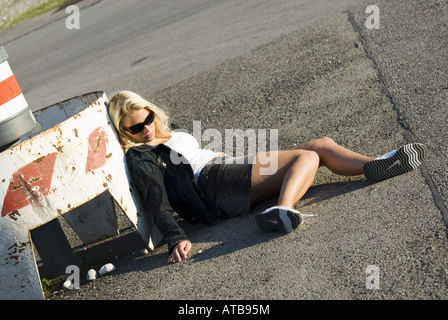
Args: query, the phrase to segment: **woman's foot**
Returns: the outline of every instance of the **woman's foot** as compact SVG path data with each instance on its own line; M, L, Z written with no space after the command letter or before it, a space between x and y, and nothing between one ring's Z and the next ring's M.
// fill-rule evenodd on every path
M280 206L275 206L270 208L255 216L256 222L261 231L266 233L275 231L280 232L284 232L289 233L296 229L303 221L303 215L298 211L288 207Z
M366 163L363 167L366 178L373 181L380 181L411 171L421 165L427 155L427 148L424 144L412 143L399 148L395 150Z

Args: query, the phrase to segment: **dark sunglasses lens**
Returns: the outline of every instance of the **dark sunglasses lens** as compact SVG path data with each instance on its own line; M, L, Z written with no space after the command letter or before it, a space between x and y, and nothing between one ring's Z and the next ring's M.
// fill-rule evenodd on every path
M154 120L154 118L155 116L153 111L151 111L143 123L140 123L135 125L128 128L128 131L132 134L137 134L143 131L145 125L150 125Z
M143 132L144 127L144 123L140 123L138 124L128 128L128 131L132 134L136 134L141 132L142 130Z
M148 116L145 121L145 125L149 125L154 121L155 115L153 111L150 111L149 115Z

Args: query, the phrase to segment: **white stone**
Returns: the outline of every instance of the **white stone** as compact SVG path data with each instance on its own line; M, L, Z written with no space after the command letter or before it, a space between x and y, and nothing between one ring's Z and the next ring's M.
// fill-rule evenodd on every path
M99 271L100 276L102 276L115 270L115 266L111 263L108 263L106 264L102 267L101 268Z
M97 271L93 269L90 269L87 273L87 278L86 276L87 281L91 281L97 279L98 275Z
M72 281L68 280L66 280L63 284L63 288L66 289L71 289L72 284L73 285Z

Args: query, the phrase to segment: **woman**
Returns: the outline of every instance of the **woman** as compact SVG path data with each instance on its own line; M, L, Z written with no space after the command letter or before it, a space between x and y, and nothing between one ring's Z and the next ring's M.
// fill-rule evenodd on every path
M264 232L291 232L303 222L303 215L292 207L303 196L312 184L319 166L325 166L336 174L350 176L365 174L369 180L380 181L413 170L421 164L426 156L427 150L423 144L410 144L376 158L358 154L339 145L329 138L322 138L305 143L288 150L261 152L244 157L234 158L219 152L201 149L197 140L186 132L171 131L168 118L164 111L135 93L128 91L120 91L110 99L109 112L125 151L130 173L137 188L144 207L154 218L155 223L164 236L169 248L169 262L178 262L186 258L191 248L191 243L172 215L176 212L184 219L192 223L199 222L209 225L216 224L220 219L249 214L251 205L278 195L278 204L255 216L258 227ZM277 170L269 174L263 174L267 158L277 160Z

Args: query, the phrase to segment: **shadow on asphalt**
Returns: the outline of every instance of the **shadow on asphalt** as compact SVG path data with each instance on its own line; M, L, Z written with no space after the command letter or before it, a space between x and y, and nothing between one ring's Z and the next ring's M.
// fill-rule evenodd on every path
M192 225L179 218L179 224L186 232L193 244L193 248L189 259L189 263L196 263L228 254L272 240L283 235L276 233L265 234L259 231L255 223L254 216L269 207L275 205L277 199L273 198L257 205L253 209L251 215L222 220L219 224L211 227L200 225ZM110 262L116 264L117 268L114 274L119 274L134 271L150 271L167 265L168 254L164 243L147 255L142 255L141 250L146 246L132 226L125 226L118 236L90 246L77 248L76 253L81 265L81 274L91 268L99 268L104 264ZM312 186L298 204L299 209L307 207L335 197L338 197L369 186L371 182L363 180L343 182L334 182Z
M117 217L120 222L120 235L86 246L82 245L73 248L79 263L81 278L81 287L89 284L85 277L89 269L99 270L105 263L113 263L116 268L111 274L116 276L133 272L147 272L169 266L168 261L167 245L163 243L153 251L145 255L140 252L146 247L144 242L123 213L121 217ZM210 227L202 225L193 225L181 219L177 221L193 243L193 247L187 261L181 263L194 264L217 258L282 237L280 233L262 233L256 226L254 216L267 208L276 204L278 198L273 198L255 206L250 215L223 220L217 225ZM354 180L356 181L334 182L312 186L298 204L297 209L303 208L362 189L372 184L366 180ZM52 280L52 291L60 289L65 276ZM48 293L50 298L53 293Z
M363 178L363 180L350 181L342 182L333 182L325 184L314 186L310 188L306 194L301 200L303 202L307 202L299 206L302 208L330 199L334 197L341 196L366 187L374 183Z

